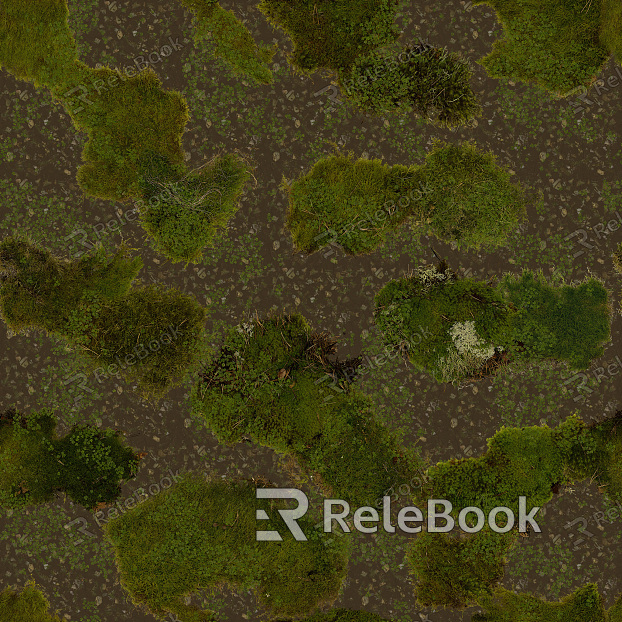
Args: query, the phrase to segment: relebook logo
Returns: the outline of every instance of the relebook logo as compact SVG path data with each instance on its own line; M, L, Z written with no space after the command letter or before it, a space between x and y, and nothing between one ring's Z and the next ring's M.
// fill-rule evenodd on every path
M487 523L495 533L507 533L514 527L516 519L512 509L502 506L491 509L487 518L480 508L470 506L462 509L458 516L458 527L466 533L478 533ZM294 509L277 509L293 537L300 542L308 540L297 521L306 514L309 504L306 494L299 489L257 488L256 499L295 499L299 505ZM451 515L453 507L450 501L439 499L430 499L427 503L427 532L450 532L456 527L456 521ZM345 500L335 499L325 499L323 506L323 532L332 533L335 522L345 534L351 531L346 521L350 514L350 506ZM364 533L376 533L381 519L376 509L370 506L357 508L353 515L354 530ZM424 522L423 512L418 507L408 506L401 509L397 516L397 528L404 533L412 534L421 532L423 526L415 524ZM541 507L533 507L527 512L526 496L519 496L518 501L519 512L518 521L518 530L523 533L528 531L528 525L537 533L542 532L534 517ZM391 522L391 496L384 496L382 507L382 527L386 533L394 533L397 529ZM282 535L276 530L257 530L256 541L282 541ZM256 520L266 520L270 518L265 510L257 509ZM474 526L466 522L469 515L474 515L476 519ZM502 527L496 523L499 515ZM339 511L334 511L335 506L339 506ZM438 505L442 506L442 510L438 511Z

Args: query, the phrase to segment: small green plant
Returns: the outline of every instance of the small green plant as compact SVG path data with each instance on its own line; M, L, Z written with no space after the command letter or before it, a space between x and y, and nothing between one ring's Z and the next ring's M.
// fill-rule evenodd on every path
M62 622L62 618L49 612L49 602L46 598L41 590L39 590L34 582L29 582L20 590L10 587L5 588L0 594L0 622Z
M92 510L98 503L110 503L120 495L120 482L135 477L139 459L130 447L123 444L119 433L109 430L99 430L89 427L75 427L61 439L55 436L56 419L50 411L35 412L28 415L21 415L13 409L0 414L0 506L15 508L50 501L57 492L64 492L74 502Z
M128 248L123 247L109 257L101 247L90 254L73 261L63 261L27 240L7 238L0 245L0 314L10 329L17 332L33 327L62 337L86 357L87 366L96 372L97 377L120 374L129 380L137 380L141 391L147 396L160 397L179 381L198 353L204 329L205 310L195 299L176 290L154 285L131 287L142 265L140 258L130 258Z
M297 520L307 540L297 542L276 510L286 507L283 501L257 499L256 489L271 486L263 480L239 481L205 480L201 475L185 474L175 485L104 525L105 538L113 545L122 586L129 592L134 604L145 607L155 615L175 614L184 622L206 622L211 619L209 613L185 604L184 597L197 590L228 585L243 591L251 590L260 602L272 615L297 616L307 614L336 598L346 574L349 553L346 538L335 538L323 533L308 515ZM279 531L283 541L257 541L257 510L262 510L271 519L262 521L261 529Z

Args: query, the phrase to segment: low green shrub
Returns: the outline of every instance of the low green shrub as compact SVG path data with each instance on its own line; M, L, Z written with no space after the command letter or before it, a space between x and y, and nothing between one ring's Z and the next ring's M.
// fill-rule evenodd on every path
M271 61L276 50L276 46L272 47L261 43L257 45L248 29L237 19L232 11L226 10L219 5L218 0L180 0L182 5L195 14L196 20L194 38L197 42L207 38L214 43L214 55L220 58L232 69L235 74L245 76L261 84L273 84L273 77L268 65Z
M602 599L595 584L589 584L580 588L557 602L548 602L529 594L517 594L501 588L497 589L494 593L483 597L480 604L484 609L484 613L475 613L471 622L616 622L615 606L609 612L605 611Z
M602 355L604 345L610 338L611 307L608 292L599 280L589 279L576 286L551 286L541 274L525 270L520 276L506 275L497 286L469 279L460 279L442 263L438 268L420 268L407 277L390 282L376 296L375 320L387 345L408 350L408 358L417 368L430 374L439 382L460 382L466 379L476 379L495 373L500 367L520 360L537 361L547 359L566 362L570 367L580 369L589 366L591 360Z
M351 387L349 379L354 373L359 360L336 361L331 358L335 351L335 340L324 334L313 334L303 316L297 314L254 321L230 331L218 355L206 364L201 380L193 387L191 398L194 415L208 427L223 444L250 440L292 457L314 482L338 497L360 505L371 505L398 481L408 481L419 464L415 456L400 446L395 437L379 422L371 400ZM334 392L326 385L334 381Z
M227 585L242 591L251 590L261 604L273 615L300 616L334 600L346 575L349 552L346 538L335 538L323 533L308 515L297 520L308 541L296 541L276 510L287 506L282 501L256 499L256 487L267 487L265 482L206 480L197 475L185 474L175 485L104 525L105 538L113 545L122 585L129 593L134 604L144 606L156 615L175 614L184 622L202 622L212 619L209 613L184 604L184 597L197 590ZM256 511L261 509L271 518L262 522L261 529L277 530L284 539L280 542L256 540Z
M490 76L496 78L507 78L518 81L534 81L554 94L561 95L580 86L588 86L593 82L612 51L617 51L613 46L620 40L619 29L615 32L615 23L619 24L620 6L605 11L600 1L586 3L582 0L545 0L537 4L524 0L476 0L475 4L487 3L495 10L498 19L503 26L504 38L494 42L491 53L480 61ZM613 15L617 16L616 20L609 21Z
M198 262L205 248L212 245L217 232L224 227L238 208L238 200L250 175L250 168L242 159L232 154L227 154L213 160L198 171L185 172L181 166L173 166L157 156L150 159L141 178L142 198L139 202L142 225L151 238L155 248L173 261Z
M57 615L53 615L48 611L50 604L44 595L36 586L35 582L29 582L19 591L10 587L5 588L0 594L0 622L63 622L63 619Z
M291 183L283 182L282 187L289 195L287 223L297 249L311 253L331 243L340 245L347 254L372 253L384 240L387 233L412 217L413 228L432 233L445 241L454 242L461 247L478 249L482 246L496 247L503 244L525 216L527 200L523 188L510 182L510 174L497 165L492 154L480 152L471 142L459 146L436 143L422 166L385 165L381 160L354 159L353 153L331 155L316 162L310 172Z
M123 443L119 433L109 430L99 430L89 427L75 427L61 439L55 436L56 419L51 412L46 410L25 415L9 410L0 415L0 506L16 508L50 501L57 492L64 492L72 501L92 510L99 503L110 503L120 495L120 482L135 477L139 459L130 447Z
M16 332L32 327L63 337L90 360L97 377L120 374L128 380L136 380L143 395L159 397L176 384L198 353L204 330L205 310L195 299L176 290L154 285L131 287L142 265L140 258L131 258L125 246L109 257L100 247L91 254L70 262L61 260L26 240L7 238L0 245L0 314L10 329Z
M468 124L481 113L481 107L470 86L471 70L467 61L446 49L420 44L406 46L394 50L385 48L358 58L349 73L340 75L340 84L347 97L360 108L378 114L384 114L389 112L414 113L427 120L433 120L443 127Z

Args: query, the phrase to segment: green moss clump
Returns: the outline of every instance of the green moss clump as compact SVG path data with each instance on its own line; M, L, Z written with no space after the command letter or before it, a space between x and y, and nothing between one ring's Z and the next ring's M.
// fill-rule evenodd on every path
M574 446L571 458L571 469L577 478L593 478L612 502L617 503L622 502L622 411L618 411L615 415L598 422L592 423L587 429L579 444Z
M68 13L66 0L39 0L24 8L18 0L7 0L0 9L0 65L17 77L50 89L52 95L64 105L77 128L87 133L88 139L82 154L83 163L77 170L77 182L87 195L118 201L127 201L134 198L158 201L153 209L141 210L141 221L149 234L153 235L156 248L175 261L197 261L204 247L212 243L217 231L237 209L237 200L250 173L247 165L231 154L217 159L198 173L186 171L181 139L189 114L187 103L179 92L163 90L158 76L149 66L135 74L133 69L124 73L109 67L91 68L77 59L77 47L67 22ZM196 12L202 26L197 29L197 38L207 36L205 19L218 40L217 51L235 65L254 74L261 80L272 79L264 64L272 54L263 49L254 54L249 48L249 33L230 12L213 3L185 0L183 4ZM166 162L168 176L164 188L159 187L162 162Z
M546 0L535 5L525 0L477 0L475 4L487 3L492 6L503 26L504 38L494 42L491 53L480 61L491 77L523 81L534 81L541 86L559 96L580 86L588 86L593 82L612 51L619 53L620 30L615 31L616 24L619 25L620 12L619 5L613 8L613 3L591 2L587 4L581 0Z
M175 167L160 158L152 158L145 167L146 173L141 177L142 197L140 202L141 222L152 239L155 248L174 261L198 262L205 248L212 245L219 230L225 227L230 218L238 210L238 200L250 175L250 167L240 158L232 154L227 154L212 161L198 171L186 173L181 166Z
M508 303L518 310L512 319L512 329L508 337L517 355L522 354L530 360L547 359L566 361L571 367L581 369L589 367L591 361L603 355L604 345L610 338L611 305L608 292L598 279L591 278L576 286L563 285L559 287L551 286L542 274L525 271L520 276L506 275L499 284L499 289Z
M394 435L383 426L375 414L372 401L349 385L359 361L349 360L340 362L332 359L336 341L325 334L313 334L303 316L296 314L254 321L231 331L217 356L206 365L200 382L193 388L191 399L195 416L206 424L222 443L235 443L247 439L292 457L315 484L352 504L372 505L396 482L410 480L421 462L413 454L400 446ZM327 385L335 381L335 391Z
M492 153L482 151L471 141L459 145L445 144L437 140L426 157L422 171L424 175L423 183L429 190L421 199L423 205L420 209L429 224L430 232L442 240L456 243L459 248L478 249L482 247L497 247L505 244L508 237L525 217L527 201L524 189L511 181L510 173L496 163L496 158Z
M335 538L315 528L312 518L305 516L297 520L308 541L296 541L275 509L287 507L283 501L256 499L257 482L206 480L199 476L186 474L178 483L104 526L105 535L114 548L122 585L129 593L134 604L145 606L156 615L175 614L184 622L202 622L211 619L209 613L184 604L184 596L196 590L219 587L226 584L241 590L252 590L260 603L273 615L298 616L306 614L336 598L346 574L349 553L345 538ZM262 522L261 529L277 530L283 538L282 542L256 541L256 511L262 509L271 519Z
M553 286L539 273L524 271L520 276L508 275L496 286L471 279L460 279L442 263L438 268L417 269L410 276L388 283L376 296L375 319L388 345L407 350L409 359L418 369L428 372L438 381L458 383L466 379L476 379L493 374L501 367L520 360L535 361L549 359L566 362L571 367L580 369L589 366L591 360L602 355L604 345L610 338L611 307L608 292L598 279L590 279L576 286Z
M492 154L480 152L471 142L459 146L436 144L422 166L385 165L381 160L354 159L352 153L347 155L337 154L318 160L309 173L289 184L285 181L282 186L289 196L287 223L297 249L311 253L331 243L340 245L347 254L371 253L384 241L386 234L412 217L412 227L467 248L495 247L503 244L525 216L527 200L523 188L510 182L510 174L497 165Z
M615 606L609 612L605 611L601 597L595 584L589 584L584 586L557 602L548 602L529 594L518 594L502 589L495 590L494 594L487 595L481 599L481 605L484 609L485 613L475 613L471 622L616 622Z
M259 7L271 23L285 31L293 41L293 49L288 59L297 71L308 74L323 67L334 72L345 96L362 109L379 114L390 112L416 113L429 121L431 113L437 114L437 122L443 126L466 124L481 113L481 108L469 85L471 73L467 62L439 48L420 54L422 46L409 45L401 47L394 44L399 35L395 23L398 4L397 0L345 0L337 2L330 0L261 0Z
M340 75L340 84L347 97L362 109L378 114L384 114L389 112L414 113L427 120L433 120L444 128L467 124L481 114L481 107L470 86L471 70L467 61L445 49L420 44L406 46L394 50L386 48L358 58L349 73Z
M489 601L503 573L506 554L515 543L518 532L519 498L525 497L525 508L543 507L562 486L590 477L602 483L607 495L614 500L619 500L620 484L619 434L614 434L622 418L622 412L614 417L588 427L577 415L572 415L555 428L536 426L517 428L503 428L488 440L488 451L482 456L442 462L428 468L424 484L414 500L419 508L427 504L427 499L444 499L452 504L451 516L458 525L457 517L463 508L477 507L487 516L496 507L507 507L514 513L515 522L506 533L494 533L489 526L473 534L423 533L413 543L407 555L408 564L415 578L415 593L420 604L460 608ZM514 617L509 606L508 617L490 618L504 622L532 620L539 622L545 618ZM498 527L506 527L505 513L496 518ZM477 522L470 514L466 519L469 526L474 527ZM590 618L567 618L563 616L550 619L564 621ZM551 611L564 611L554 607ZM513 604L521 604L520 599Z
M418 369L428 371L438 382L451 382L467 377L473 377L487 370L491 360L502 360L500 355L502 338L510 323L512 311L504 302L502 296L487 284L471 279L461 279L443 266L438 269L421 269L414 271L409 277L389 282L376 296L375 320L382 332L385 342L393 347L399 347L407 351L409 359Z
M205 310L195 299L176 290L153 285L138 287L131 287L142 265L140 258L131 258L125 246L109 257L100 247L94 253L71 262L63 261L26 240L7 238L0 245L0 314L10 329L16 332L32 327L63 337L91 361L90 367L98 376L119 373L129 380L136 380L143 395L159 397L177 383L198 353L204 329Z
M268 46L262 43L257 44L249 31L235 16L233 12L222 8L216 0L180 0L182 5L194 13L196 18L194 38L197 42L207 38L214 43L214 55L222 60L238 75L242 75L251 79L260 84L273 84L273 77L268 65L271 61L276 50L276 46Z
M309 73L320 68L328 68L338 72L348 70L358 58L382 46L393 42L399 35L394 23L398 4L397 0L347 0L336 2L332 0L261 0L259 8L274 26L282 28L291 38L294 46L289 58L290 63L300 71Z
M0 622L62 622L63 619L57 615L53 615L48 611L50 604L44 595L36 586L35 582L28 582L20 591L10 587L5 588L0 594Z
M488 450L483 456L459 460L442 461L427 470L427 481L421 492L422 498L435 498L449 500L455 509L471 506L478 507L486 514L496 507L508 507L518 516L518 496L525 496L527 505L541 507L552 498L554 485L566 485L572 481L568 467L572 453L576 450L585 431L583 422L575 417L570 417L553 430L547 426L534 426L519 428L501 428L488 442Z
M13 410L0 414L0 503L3 507L16 508L50 501L57 492L65 492L72 501L90 509L101 503L110 503L120 495L120 483L135 476L138 465L138 457L131 448L123 443L119 433L109 430L99 430L89 427L75 427L61 439L55 436L56 419L49 410L22 415Z
M178 163L184 162L181 135L189 118L187 104L179 92L164 92L156 73L150 68L130 77L108 67L92 69L77 59L77 47L67 22L68 12L66 0L40 0L24 8L18 0L6 0L0 9L0 65L17 77L50 89L52 95L63 103L78 129L86 131L89 137L83 153L84 164L78 170L77 179L85 193L101 198L123 200L138 195L138 165L144 153L156 152Z
M460 609L470 605L489 592L502 578L507 554L515 542L515 534L496 534L487 528L482 531L468 536L425 532L419 534L407 552L406 561L415 582L415 593L419 606L440 606Z
M410 216L416 204L413 198L417 192L420 175L417 167L389 166L378 160L353 159L353 154L344 155L338 154L319 160L307 175L302 176L292 184L283 186L289 191L289 207L287 223L297 249L312 253L332 242L341 245L347 254L369 253L384 241L387 233L398 226Z

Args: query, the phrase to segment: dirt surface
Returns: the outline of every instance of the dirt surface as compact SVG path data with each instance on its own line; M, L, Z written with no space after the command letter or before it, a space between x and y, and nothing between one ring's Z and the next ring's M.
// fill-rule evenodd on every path
M577 282L589 274L602 279L611 293L615 310L611 343L585 376L574 377L563 365L541 366L463 386L439 385L398 359L375 367L357 384L374 397L386 425L404 431L404 443L415 444L431 462L483 453L488 438L503 425L556 424L575 411L588 421L614 412L622 402L616 357L620 351L619 278L613 273L610 255L622 239L621 150L622 86L589 91L586 104L575 98L554 100L533 86L489 79L477 63L502 31L490 8L451 1L435 6L412 2L402 12L403 40L422 39L464 54L474 66L473 86L485 110L476 127L447 132L412 118L368 116L330 99L330 75L296 76L286 62L289 41L246 2L222 4L244 20L257 40L278 42L274 86L252 86L209 56L209 47L192 44L192 19L175 3L70 1L70 22L80 46L80 58L88 64L107 63L123 67L176 38L183 47L153 67L167 88L181 91L192 110L183 143L191 167L225 151L238 150L256 162L256 185L247 191L227 231L199 265L172 264L152 251L138 223L128 221L103 238L113 247L125 239L145 261L141 279L178 287L207 305L211 347L218 347L224 328L273 311L301 311L315 329L339 336L339 358L383 352L372 318L374 296L385 284L419 265L436 263L432 248L456 271L483 279L531 268ZM392 164L420 163L434 138L454 142L473 139L543 200L533 206L506 248L490 253L460 252L434 238L419 237L405 225L372 255L351 258L332 248L308 257L296 252L284 227L287 201L279 186L283 177L291 180L336 146ZM144 402L123 380L79 377L79 360L61 343L42 334L8 335L3 324L0 328L0 406L28 412L45 406L56 410L62 434L78 421L121 430L135 449L147 453L136 478L124 485L121 500L146 490L155 495L178 471L195 470L235 477L264 476L278 484L292 485L275 452L246 443L226 448L191 418L187 399L193 376L157 404ZM132 206L84 198L74 179L85 140L47 91L19 81L2 71L0 75L0 235L21 231L65 258L83 249L78 240L97 241L97 230ZM63 617L84 622L146 622L155 618L135 607L119 584L112 554L102 539L101 525L109 510L98 517L60 497L55 502L19 513L0 511L0 575L3 584L21 585L33 577ZM510 556L502 585L555 599L586 583L596 581L608 607L622 590L622 549L620 521L596 521L605 504L595 484L562 489L540 514L542 533L522 538ZM336 606L369 610L401 622L470 620L471 611L425 610L416 605L403 556L409 537L398 534L358 535L349 575ZM264 619L251 595L226 591L198 595L225 620ZM618 74L612 60L599 76L605 80ZM401 504L408 505L408 491L402 487ZM305 488L316 505L321 497Z

